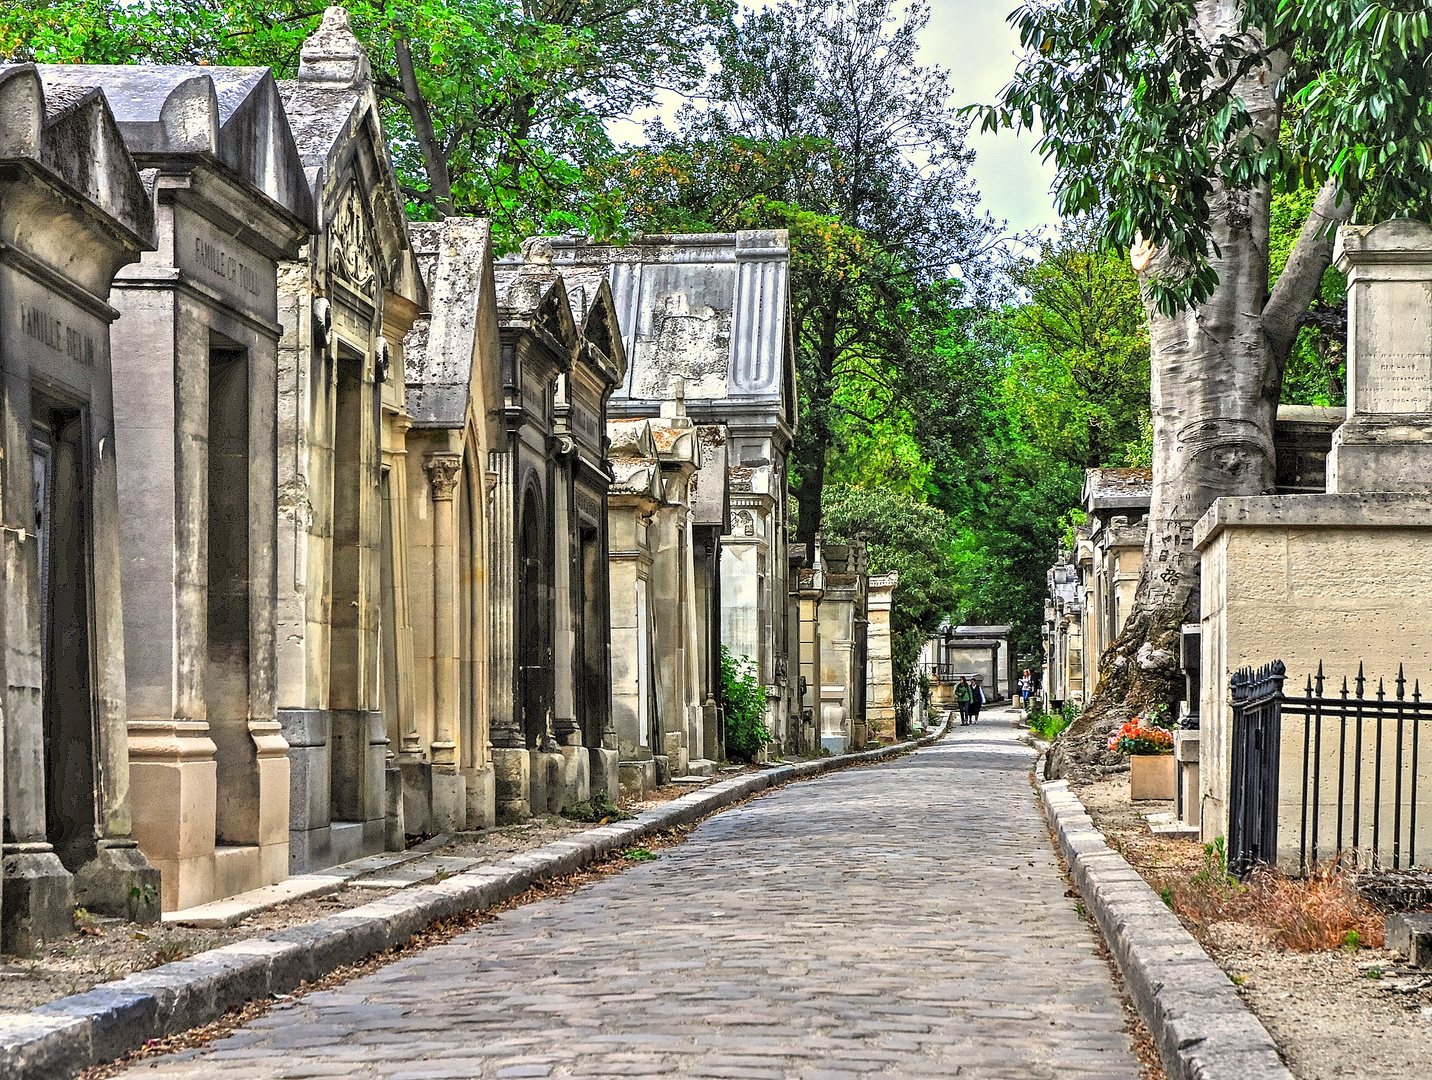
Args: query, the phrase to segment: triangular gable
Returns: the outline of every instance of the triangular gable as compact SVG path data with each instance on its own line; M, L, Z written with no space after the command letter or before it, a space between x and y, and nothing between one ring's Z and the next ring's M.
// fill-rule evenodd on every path
M154 221L152 204L101 89L91 86L46 87L35 64L0 67L0 114L7 121L0 130L0 158L27 158L64 183L80 201L96 209L107 230L124 232L123 245L136 250L154 247ZM83 158L73 152L76 146L88 147L91 153ZM101 296L109 290L106 280Z
M470 415L486 428L499 406L500 368L490 222L481 219L449 218L439 223L415 223L409 226L412 246L429 295L429 309L408 337L404 350L407 409L417 427L463 428ZM489 440L495 439L496 431L484 431Z
M348 263L370 257L374 274L373 287L411 289L416 282L406 283L401 264L409 246L404 202L383 133L378 104L367 57L352 31L346 10L330 6L319 29L303 45L298 79L278 83L295 141L315 198L318 225L342 246L359 245L353 253L339 252ZM425 307L425 297L408 296L408 300Z
M583 339L601 354L610 365L609 372L614 386L619 387L625 384L627 368L626 350L622 337L613 294L608 279L603 275L597 282L595 295L590 297L584 322L581 328Z
M277 84L268 68L176 65L42 65L38 71L48 87L96 86L103 89L128 147L143 168L174 154L209 154L227 166L229 170L308 226L313 224L313 201Z

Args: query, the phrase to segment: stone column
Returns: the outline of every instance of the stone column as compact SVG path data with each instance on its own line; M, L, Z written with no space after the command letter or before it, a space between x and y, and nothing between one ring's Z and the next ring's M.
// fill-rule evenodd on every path
M454 453L431 453L423 459L432 488L433 510L433 617L434 739L432 743L433 789L432 799L434 826L449 831L462 828L466 824L465 785L458 766L456 732L459 705L457 611L457 576L460 571L456 554L455 492L461 471L461 455Z
M494 770L496 812L500 825L523 821L531 814L531 761L517 715L514 671L516 579L515 555L516 533L515 450L490 453L491 471L498 476L488 538L490 735Z
M872 735L881 739L894 738L896 733L896 709L893 674L891 630L890 623L893 591L898 583L898 571L883 575L873 575L869 578L868 609L869 615L867 677L868 693L866 713Z

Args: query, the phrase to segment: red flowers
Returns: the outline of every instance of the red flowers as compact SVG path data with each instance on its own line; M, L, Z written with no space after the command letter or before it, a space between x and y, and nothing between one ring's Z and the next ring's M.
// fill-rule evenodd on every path
M1173 750L1173 735L1170 730L1156 726L1142 727L1136 720L1123 725L1116 733L1110 736L1108 744L1110 750L1124 755L1147 755L1170 754Z

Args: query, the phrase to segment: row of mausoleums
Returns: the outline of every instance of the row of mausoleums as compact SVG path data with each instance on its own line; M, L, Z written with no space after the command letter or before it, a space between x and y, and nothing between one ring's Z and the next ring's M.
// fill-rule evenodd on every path
M890 697L888 610L893 580L868 579L859 547L809 554L787 543L786 461L796 418L785 233L644 238L620 249L561 238L529 240L520 257L496 259L486 221L407 222L367 62L342 10L330 8L289 83L263 69L61 66L0 68L0 350L3 354L3 675L3 950L25 954L68 930L74 907L148 920L431 835L552 812L600 793L632 795L724 757L719 648L755 661L775 752L799 753L860 736L868 707Z
M1185 827L1208 840L1223 836L1242 854L1295 870L1340 855L1388 867L1432 863L1432 709L1415 696L1432 693L1432 455L1432 226L1399 220L1340 229L1334 255L1349 284L1347 408L1281 407L1275 429L1277 490L1261 496L1218 499L1188 537L1201 555L1199 618L1184 626L1180 662L1188 689L1177 715L1178 814ZM1095 690L1100 658L1124 626L1142 567L1153 479L1146 470L1090 470L1085 486L1086 523L1049 573L1044 632L1044 693L1051 703L1086 700ZM1278 661L1284 668L1281 721L1269 726L1269 710L1243 706L1267 696L1276 680L1234 677L1241 669L1261 669Z

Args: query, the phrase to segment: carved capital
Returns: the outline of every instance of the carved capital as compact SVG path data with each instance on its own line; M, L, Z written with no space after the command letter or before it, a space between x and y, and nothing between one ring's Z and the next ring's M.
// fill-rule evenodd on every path
M448 453L434 453L426 456L424 462L433 490L434 501L444 501L453 499L461 469L461 455Z

